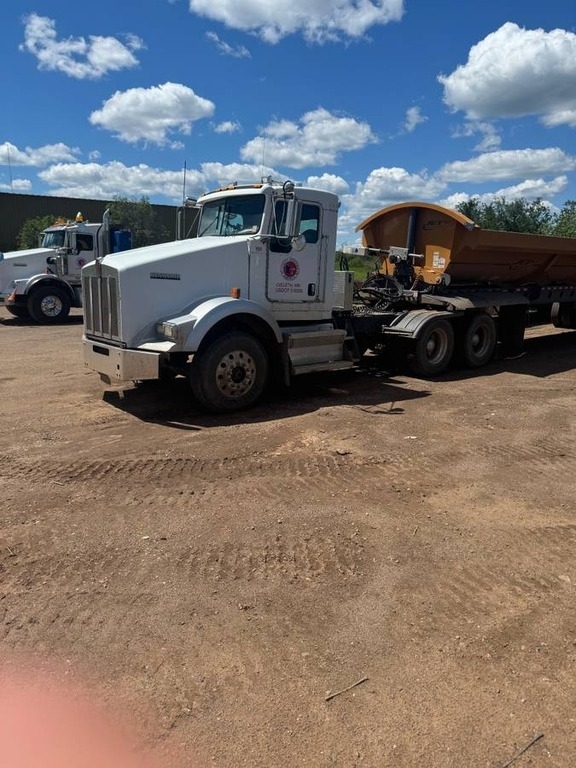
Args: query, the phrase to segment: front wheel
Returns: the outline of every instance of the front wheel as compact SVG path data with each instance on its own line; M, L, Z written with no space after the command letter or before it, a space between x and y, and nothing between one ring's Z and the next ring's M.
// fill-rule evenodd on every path
M256 338L245 333L233 332L220 337L194 355L190 368L190 383L193 394L200 405L207 410L214 412L229 412L248 408L254 405L261 396L268 382L269 370L268 358L263 346Z
M442 317L436 318L431 317L425 324L416 340L412 354L409 359L409 367L416 376L429 377L441 374L449 366L454 350L454 332L451 322Z
M39 286L32 289L27 302L27 308L31 316L37 323L44 324L53 324L62 322L68 317L71 306L71 301L65 290L58 286L50 285Z
M25 319L29 318L30 314L26 306L18 305L11 306L6 306L7 311L14 316L21 319Z

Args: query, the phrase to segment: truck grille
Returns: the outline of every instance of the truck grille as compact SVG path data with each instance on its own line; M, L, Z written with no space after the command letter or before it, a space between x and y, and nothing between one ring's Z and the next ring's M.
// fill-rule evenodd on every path
M116 276L103 276L85 275L83 279L83 299L85 332L89 335L120 341L118 313L118 284Z

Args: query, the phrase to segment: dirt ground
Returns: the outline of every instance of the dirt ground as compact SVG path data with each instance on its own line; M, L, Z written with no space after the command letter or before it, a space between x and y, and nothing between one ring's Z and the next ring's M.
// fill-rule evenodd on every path
M539 734L543 735L513 762L515 766L573 766L576 762L576 559L575 469L576 351L573 333L530 333L523 358L498 360L476 375L452 372L433 382L371 371L324 376L301 382L289 393L274 393L252 412L226 417L205 416L195 407L183 378L170 389L139 388L108 393L81 362L81 316L55 328L29 325L0 310L0 649L6 666L17 656L65 667L70 678L97 684L101 698L121 704L136 716L148 745L182 766L274 768L296 766L352 768L504 766Z

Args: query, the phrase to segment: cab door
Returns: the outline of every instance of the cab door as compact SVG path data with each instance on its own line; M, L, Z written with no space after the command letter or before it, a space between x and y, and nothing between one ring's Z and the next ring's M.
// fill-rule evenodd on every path
M323 284L320 273L322 237L320 205L303 202L300 220L300 237L292 241L273 238L269 245L266 288L268 300L272 302L295 303L323 301ZM278 201L276 215L278 221L282 220L282 211L278 209L283 205L283 201Z

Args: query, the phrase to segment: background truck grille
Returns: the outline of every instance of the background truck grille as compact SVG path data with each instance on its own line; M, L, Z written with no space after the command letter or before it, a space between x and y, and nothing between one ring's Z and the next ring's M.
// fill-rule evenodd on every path
M120 340L118 313L118 285L116 276L100 276L88 275L83 277L83 299L85 332L90 335L113 340Z

